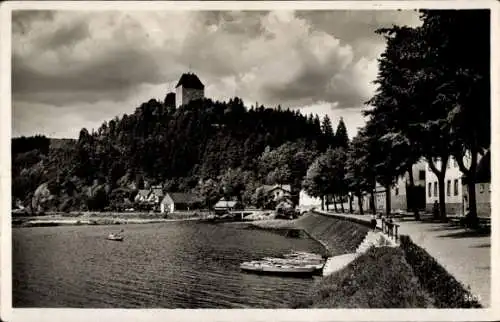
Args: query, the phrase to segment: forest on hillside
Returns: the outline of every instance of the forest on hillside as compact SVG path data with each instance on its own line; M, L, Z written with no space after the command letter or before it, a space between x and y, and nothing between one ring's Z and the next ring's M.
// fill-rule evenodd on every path
M133 114L124 115L105 122L98 128L90 132L85 128L80 131L78 141L51 144L51 140L42 136L14 138L12 142L12 194L13 206L31 207L34 212L43 211L94 210L120 209L142 188L162 184L165 191L194 192L202 196L208 206L222 196L237 198L247 204L256 204L256 189L263 184L291 184L293 192L297 193L309 167L319 154L330 148L347 145L347 132L342 119L335 132L327 115L322 120L316 115L303 115L297 111L282 108L246 107L241 99L234 98L225 103L208 99L194 101L177 109L166 101L162 102L152 99L138 107Z

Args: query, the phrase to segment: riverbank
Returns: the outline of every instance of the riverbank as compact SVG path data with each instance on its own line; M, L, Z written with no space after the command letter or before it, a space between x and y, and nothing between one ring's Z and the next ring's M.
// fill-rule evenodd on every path
M313 239L323 245L328 256L335 256L355 252L360 243L361 243L370 229L366 226L353 222L341 220L315 213L307 213L298 218L293 220L277 219L257 221L251 223L252 226L262 229L275 230L285 230L298 229L302 230Z
M365 253L361 254L352 262L342 269L322 278L311 287L310 293L305 300L294 303L291 308L425 308L434 307L434 301L418 280L404 256L404 252L398 247L381 247L379 248L371 248ZM270 220L251 223L253 227L271 230L281 230L300 229L304 231L313 239L322 244L329 256L336 256L355 253L358 247L363 241L370 229L365 225L360 223L315 213L308 213L295 220Z
M312 287L307 300L294 303L293 308L397 308L434 308L434 301L431 297L419 283L411 268L404 258L403 252L400 248L386 247L370 248L366 253L361 255L341 270L323 278Z
M196 213L174 213L164 217L158 214L136 213L85 213L80 215L68 214L51 214L42 216L16 217L12 217L12 227L38 227L61 226L84 225L113 225L136 224L145 224L178 221L187 221L206 220L209 215Z

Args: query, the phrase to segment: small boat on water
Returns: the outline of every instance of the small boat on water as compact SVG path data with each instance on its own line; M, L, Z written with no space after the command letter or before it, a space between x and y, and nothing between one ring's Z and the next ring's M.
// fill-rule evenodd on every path
M120 232L121 233L110 233L107 237L108 240L117 241L123 241L124 238L123 235L119 234L124 232L123 231L122 229Z
M285 254L284 253L283 258L289 259L306 260L324 260L324 258L322 255L304 252L293 252L291 253Z
M310 276L314 275L319 272L321 272L325 264L325 260L322 255L304 252L292 252L279 257L266 257L261 260L245 262L240 265L241 270L249 272L265 274L293 275Z
M255 273L266 274L273 274L293 276L312 276L317 269L314 265L291 265L270 263L266 261L251 261L249 262L245 262L240 265L240 268L244 271Z
M109 234L111 235L108 235L107 239L109 240L118 241L123 241L124 237L123 239L123 236L113 234Z
M324 265L324 261L321 259L295 259L277 258L267 257L263 259L263 260L269 263L276 264L286 265L303 266L308 266L310 265L316 267L316 269L322 269Z

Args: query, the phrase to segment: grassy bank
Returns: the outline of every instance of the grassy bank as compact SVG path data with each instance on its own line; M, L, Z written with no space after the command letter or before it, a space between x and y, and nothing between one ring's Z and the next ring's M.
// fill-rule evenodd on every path
M399 248L382 247L370 249L343 269L329 276L322 278L313 288L307 300L295 304L293 308L426 308L433 307L433 301L420 284L404 257L403 251Z
M345 220L341 220L323 215L313 213L309 213L294 221L293 225L297 228L303 229L314 238L322 242L328 249L329 255L332 256L355 252L360 243L362 242L370 228L363 225Z
M364 225L349 221L313 213L308 213L295 220L287 220L277 219L252 222L252 226L263 229L274 230L286 230L299 229L304 231L312 238L320 242L326 248L327 256L333 256L355 252L356 249L363 240L370 229Z
M296 220L276 219L270 219L268 220L263 220L251 222L251 225L254 227L264 229L297 229L296 225L295 224Z

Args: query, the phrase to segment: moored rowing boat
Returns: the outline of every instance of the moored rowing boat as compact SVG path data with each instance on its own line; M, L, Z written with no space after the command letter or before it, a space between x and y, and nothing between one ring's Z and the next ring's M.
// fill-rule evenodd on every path
M312 265L306 265L300 266L296 265L276 264L269 263L265 261L253 261L249 262L241 263L240 267L242 270L257 273L277 274L284 275L306 275L311 276L315 272L317 268Z

